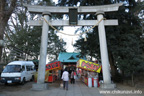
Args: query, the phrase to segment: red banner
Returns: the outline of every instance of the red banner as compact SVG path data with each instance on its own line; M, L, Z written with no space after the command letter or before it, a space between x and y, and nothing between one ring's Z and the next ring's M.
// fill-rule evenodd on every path
M48 64L46 64L46 71L54 70L55 69L60 69L58 70L62 69L62 65L60 61L58 61Z

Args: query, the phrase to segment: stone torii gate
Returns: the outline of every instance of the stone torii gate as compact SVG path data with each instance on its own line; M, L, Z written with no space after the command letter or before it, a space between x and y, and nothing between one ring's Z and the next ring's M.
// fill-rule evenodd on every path
M113 4L100 6L89 6L71 7L51 6L41 6L23 5L27 7L29 12L32 13L36 13L41 14L45 17L43 18L48 21L51 25L56 26L70 26L69 21L70 20L50 20L50 15L53 14L68 14L70 9L72 8L77 9L77 13L80 14L91 14L93 13L97 15L97 20L78 20L76 24L73 26L91 26L96 25L98 21L100 21L103 17L104 19L103 14L106 12L118 11L119 6L120 6L123 4L121 3L117 4ZM116 87L114 86L116 85L111 83L110 71L108 55L107 47L105 30L105 26L111 26L118 25L118 20L103 20L99 23L98 28L99 35L100 47L101 57L103 73L103 76L104 84L100 87L110 89ZM40 58L38 70L38 76L37 83L35 84L33 84L32 89L35 90L43 90L48 88L48 87L47 83L44 83L45 77L45 69L46 63L47 47L48 35L49 27L47 23L43 20L42 21L44 22L40 22L39 20L35 21L31 21L30 20L29 25L34 26L42 26L42 32L41 43L40 54Z

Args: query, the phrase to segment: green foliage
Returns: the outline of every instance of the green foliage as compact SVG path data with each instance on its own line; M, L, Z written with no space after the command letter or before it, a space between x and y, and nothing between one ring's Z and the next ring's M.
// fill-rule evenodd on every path
M66 45L66 41L65 43L64 41L59 39L59 38L56 34L56 32L52 31L48 34L48 40L49 38L48 43L48 52L47 50L48 54L48 57L50 61L57 60L58 58L59 53L61 52L65 52L67 50L63 47Z
M5 41L7 42L7 46L4 48L9 50L8 52L4 52L6 53L5 56L10 57L12 60L20 58L25 60L29 58L26 57L26 55L31 56L31 60L33 58L38 59L38 57L40 54L40 48L41 38L42 28L40 27L31 27L27 25L27 24L29 17L30 14L28 14L26 9L19 3L19 7L16 10L14 16L11 16L10 20L9 21L9 26L7 26L6 30L6 34ZM61 43L61 41L54 31L50 29L48 36L48 44L47 48L48 50L48 54L49 58L47 59L52 60L57 59L59 51L65 51L64 47L66 43L63 40ZM47 0L43 1L38 1L37 4L41 5L41 4L45 5L44 4L48 5L50 4L50 1L48 0L49 2L46 2ZM34 3L36 2L32 1L28 3ZM34 16L34 14L32 14L32 19Z
M82 36L78 41L77 39L76 44L74 44L75 47L80 50L82 55L86 56L87 55L91 57L91 60L93 56L94 57L98 59L99 59L99 42L98 38L99 40L98 35L97 29L98 30L96 27L93 32L90 32L86 34L87 41L84 41L84 39ZM85 31L84 29L83 31Z

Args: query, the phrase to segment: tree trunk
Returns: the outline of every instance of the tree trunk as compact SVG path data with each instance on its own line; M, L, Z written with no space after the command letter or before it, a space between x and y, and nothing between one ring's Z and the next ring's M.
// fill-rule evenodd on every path
M8 21L14 9L15 9L16 3L17 0L10 0L11 3L10 3L10 7L8 7L9 4L6 4L6 1L8 0L0 0L0 40L3 40L4 31ZM2 52L3 46L0 46L0 62L2 59Z
M5 27L7 23L6 24L4 20L1 20L2 18L0 20L0 40L3 40L3 36ZM2 59L2 52L3 46L0 46L0 62L3 62L1 61ZM0 16L1 18L1 13Z
M133 87L134 85L134 74L132 73L131 77L132 83L131 81Z
M123 70L121 70L122 74L122 78L124 80L122 80L124 84L125 76L125 71Z
M117 73L117 67L115 65L112 53L109 53L109 58L111 70L111 73L112 77L116 77L115 76Z

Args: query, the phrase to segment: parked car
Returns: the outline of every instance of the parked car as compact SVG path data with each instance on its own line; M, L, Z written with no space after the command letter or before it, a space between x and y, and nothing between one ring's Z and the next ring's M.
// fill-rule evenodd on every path
M31 61L15 61L8 63L6 67L4 69L1 74L0 82L3 83L7 84L10 83L19 83L23 84L27 81L34 80L34 76L35 72L36 72L34 63Z

